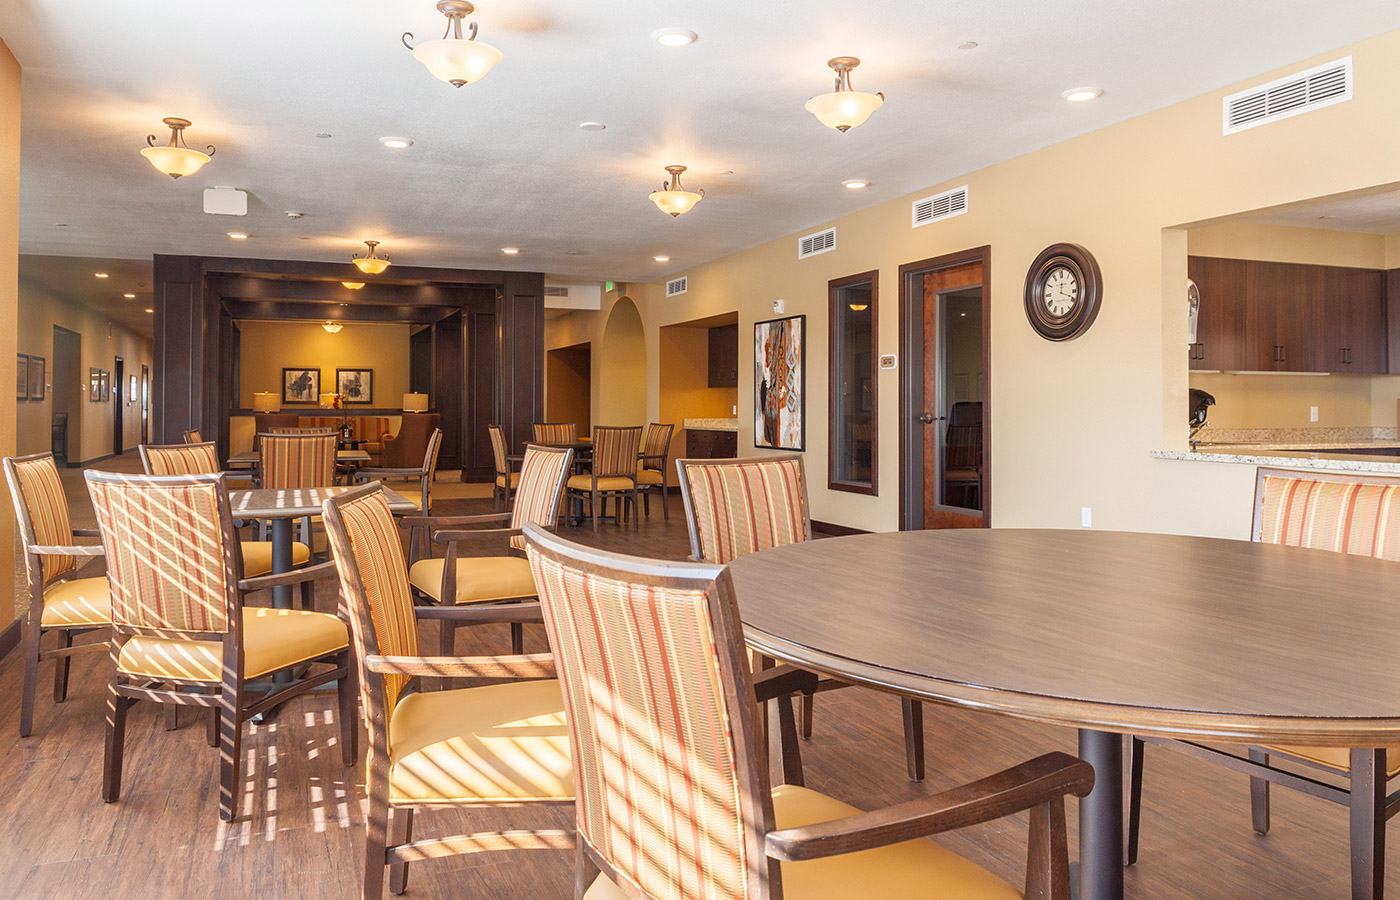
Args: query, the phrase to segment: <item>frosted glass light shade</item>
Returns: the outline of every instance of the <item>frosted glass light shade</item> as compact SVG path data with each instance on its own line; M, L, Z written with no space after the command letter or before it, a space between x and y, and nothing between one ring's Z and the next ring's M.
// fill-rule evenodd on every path
M363 273L373 275L380 274L390 265L390 261L386 259L377 257L371 258L356 258L352 261Z
M653 191L649 196L659 209L673 216L678 216L692 209L703 196L698 193L687 191L667 190L663 191Z
M405 413L422 413L428 410L429 399L427 394L423 393L405 393L403 396L403 404L402 408Z
M170 146L155 146L144 148L139 152L159 171L175 178L193 174L209 162L211 157L205 153L184 147Z
M319 393L319 408L334 408L336 393Z
M273 413L278 411L280 404L280 398L276 393L270 392L255 392L253 396L253 411L260 413Z
M446 38L421 42L411 49L413 56L424 65L435 77L458 88L484 77L503 57L501 50L479 41L456 38Z
M822 124L839 131L844 132L865 122L874 111L882 106L884 100L882 94L847 90L824 93L814 97L805 103L805 108L817 117Z

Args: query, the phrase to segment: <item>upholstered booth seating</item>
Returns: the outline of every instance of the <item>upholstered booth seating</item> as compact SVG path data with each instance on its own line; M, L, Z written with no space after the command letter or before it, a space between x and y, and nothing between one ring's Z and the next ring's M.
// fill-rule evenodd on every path
M738 557L774 547L811 539L810 517L803 456L796 454L755 458L708 460L676 460L690 539L692 559L723 565ZM902 697L908 775L914 782L924 778L924 743L921 702ZM804 738L811 735L813 710L812 697L806 696L803 703L802 729ZM824 677L819 688L824 691L849 686L844 682Z
M512 493L517 489L519 482L519 472L515 471L509 458L508 447L503 431L499 425L489 424L488 431L491 440L495 475L493 486L493 499L496 510L500 510L503 502L509 506Z
M389 468L405 468L417 466L424 457L431 434L440 427L440 415L436 413L405 413L402 419L398 434L383 436L383 448L379 465Z
M447 546L444 558L412 559L408 579L423 604L441 607L489 604L517 605L537 596L525 555L521 528L531 523L552 529L556 524L561 492L572 462L572 451L567 448L548 448L529 445L524 455L514 505L509 513L447 517L402 517L401 526L412 529L423 528L432 534L432 544ZM454 652L456 619L442 619L441 651L445 656ZM520 625L512 625L513 652L521 652L523 634Z
M786 784L771 790L754 702L770 696L750 672L732 582L723 567L639 559L585 548L529 526L527 547L562 690L575 769L578 864L575 896L596 900L647 898L704 898L885 900L898 897L1021 898L1012 885L954 853L920 837L999 819L1023 810L1031 811L1026 873L1026 896L1067 900L1070 895L1064 796L1087 796L1094 778L1091 766L1062 752L1045 755L968 785L870 813L803 787L795 743L784 755ZM779 679L813 678L783 667ZM786 706L784 731L791 735L791 706Z
M102 546L76 545L75 537L98 537L95 530L73 530L59 474L51 452L16 458L5 458L3 463L16 514L23 553L29 600L24 618L21 648L23 663L20 734L27 737L32 731L39 662L48 659L55 659L54 702L64 702L67 692L70 658L75 653L106 650L106 639L75 645L73 638L88 632L106 629L110 624L110 602L106 577L73 578L80 563L103 554ZM58 648L41 650L42 636L51 632L58 634Z
M251 579L244 575L223 475L139 476L88 470L85 474L108 559L113 631L102 797L114 803L120 795L126 709L137 699L210 709L209 743L220 747L220 818L231 821L240 804L243 721L314 687L334 681L338 690L342 760L349 767L357 758L352 656L345 622L335 616L301 610L260 608L245 604L246 594L280 585L290 585L329 574L329 564ZM266 692L247 692L247 682L305 665L328 664Z
M549 654L479 657L421 656L418 640L418 616L428 615L461 624L496 621L498 613L508 613L514 623L538 616L538 607L414 608L398 531L378 485L369 485L325 501L323 513L358 652L361 707L369 739L367 787L368 803L362 898L381 899L385 867L389 866L391 891L401 894L407 883L408 861L478 850L568 848L573 844L570 831L512 831L419 840L408 846L415 809L470 809L475 822L495 806L508 821L510 809L539 804L564 806L572 804L575 792L562 699ZM418 683L450 679L513 679L502 683L420 693Z
M634 528L638 526L638 456L642 433L641 426L629 427L597 426L594 431L593 454L589 473L572 476L567 482L569 498L588 502L593 529L597 530L598 520L605 512L606 501L612 497L616 503L616 519L619 524L623 521L626 507L631 504Z
M1379 896L1385 877L1384 841L1386 821L1398 810L1395 796L1388 791L1388 782L1400 774L1400 747L1355 749L1290 745L1249 747L1244 757L1200 744L1134 736L1130 741L1127 862L1136 862L1139 846L1145 742L1178 749L1250 774L1253 828L1261 836L1270 830L1269 784L1273 783L1295 788L1349 807L1353 897ZM1349 472L1296 471L1262 468L1257 471L1251 537L1252 541L1400 562L1400 479ZM1341 788L1319 782L1315 776L1319 769L1345 781Z
M660 493L664 520L669 522L668 481L667 465L674 424L649 423L638 461L637 484L643 500L645 514L649 517L649 498L651 493Z

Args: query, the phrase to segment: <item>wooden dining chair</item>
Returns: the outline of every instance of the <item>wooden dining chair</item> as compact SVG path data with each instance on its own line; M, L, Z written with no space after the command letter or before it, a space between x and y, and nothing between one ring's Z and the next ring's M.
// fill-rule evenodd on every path
M220 818L231 822L241 800L242 723L278 704L321 685L336 682L339 701L340 741L344 765L353 765L358 757L353 660L346 623L336 616L300 610L263 608L244 605L248 593L318 578L331 572L328 564L254 578L244 576L223 474L155 477L88 470L85 474L108 561L113 630L102 795L105 802L115 802L120 794L127 709L138 700L211 709L209 743L220 747ZM276 686L267 694L247 692L247 682L315 663L329 667Z
M566 488L570 498L588 502L593 531L597 531L598 519L605 514L605 504L609 498L615 499L616 507L616 520L619 525L625 520L626 509L630 504L633 528L638 528L638 457L643 427L596 426L594 432L591 464L589 473L569 477Z
M533 423L533 438L536 443L545 444L569 444L577 441L577 424L572 422L560 423L538 423Z
M301 490L335 485L338 438L333 432L315 429L300 431L275 429L271 434L258 435L260 482L260 488L264 490ZM302 519L302 541L309 547L314 547L311 516Z
M783 545L812 539L804 463L801 454L782 454L752 458L676 461L693 559L723 565L740 556ZM924 779L925 763L922 702L901 697L908 775L913 782ZM809 739L812 733L813 699L805 696L802 713L802 736ZM824 691L851 686L847 682L823 677L819 690Z
M98 537L97 530L72 528L67 502L53 454L44 453L2 460L15 511L22 547L29 598L22 633L23 676L20 723L20 736L28 736L32 731L39 662L55 659L53 699L56 704L66 701L71 656L107 649L106 631L111 621L109 593L106 577L73 578L81 562L104 555L101 545L77 545L75 537ZM101 632L103 640L74 644L74 638L92 632ZM44 634L55 633L59 646L48 650L41 649Z
M1050 753L970 784L869 813L796 783L785 768L787 783L770 789L761 741L755 677L750 673L732 579L722 566L656 561L588 549L531 526L526 528L529 555L560 682L575 768L577 837L576 896L587 900L871 898L900 897L1020 898L1011 884L924 837L1030 810L1025 896L1065 900L1070 897L1064 797L1087 795L1095 779L1090 765L1063 753Z
M355 481L359 483L392 479L409 479L417 482L418 492L398 492L417 507L424 516L431 516L431 488L443 439L443 430L435 428L429 436L421 464L413 467L361 467L355 471ZM410 541L420 541L426 554L428 537L425 528L411 530Z
M446 546L444 558L412 558L409 567L409 581L421 603L441 608L487 605L517 605L536 597L535 584L524 555L523 526L534 523L551 530L556 526L563 484L572 466L572 449L529 445L522 461L519 486L512 509L507 513L444 517L402 517L400 527L424 530L431 535L431 544ZM440 651L444 656L454 653L457 620L448 616L441 621ZM511 625L513 653L523 652L523 629L520 622ZM478 552L462 555L461 546L469 544Z
M649 423L639 459L637 473L637 485L643 501L643 511L649 519L649 495L654 492L660 494L663 510L663 521L669 521L668 484L668 472L667 465L674 425Z
M336 434L335 429L325 426L275 426L270 429L270 433L281 435L313 435Z
M1400 748L1347 748L1273 745L1247 748L1244 756L1193 742L1153 737L1129 737L1129 792L1127 863L1133 865L1138 857L1145 744L1153 742L1249 774L1253 829L1262 836L1270 830L1269 784L1284 785L1349 808L1352 898L1380 897L1385 875L1385 829L1388 819L1400 810L1400 790L1389 792L1388 783L1400 773ZM1251 535L1251 541L1366 556L1400 563L1400 479L1352 472L1295 471L1260 467L1257 471ZM1342 786L1317 778L1319 772L1344 779Z
M183 439L185 444L197 444L204 443L199 430L186 430L183 434Z
M428 610L413 606L397 526L378 485L367 485L326 500L322 510L358 653L361 708L368 735L367 780L368 802L362 899L380 900L386 865L390 870L390 890L397 895L407 887L408 862L466 852L513 849L566 849L573 843L571 830L512 830L411 841L414 809L468 809L475 819L482 811L501 810L505 825L513 810L540 805L567 806L574 801L574 783L560 693L549 654L476 657L422 656L418 639L418 617ZM437 618L467 624L498 621L496 609L482 608L432 609ZM451 678L496 679L497 683L420 693L419 684ZM533 610L511 609L512 622L538 616L538 603Z
M503 505L509 506L513 492L517 489L519 482L519 472L515 471L509 457L508 446L504 433L499 425L491 424L488 428L492 448L495 477L493 485L493 497L494 507L498 512Z

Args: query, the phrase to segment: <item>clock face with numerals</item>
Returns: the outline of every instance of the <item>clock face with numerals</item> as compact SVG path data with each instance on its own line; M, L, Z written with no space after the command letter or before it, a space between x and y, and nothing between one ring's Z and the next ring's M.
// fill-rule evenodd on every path
M1026 279L1024 300L1027 317L1033 328L1048 340L1063 341L1077 337L1087 329L1097 315L1102 280L1096 260L1086 249L1072 244L1055 244L1043 251L1032 264Z

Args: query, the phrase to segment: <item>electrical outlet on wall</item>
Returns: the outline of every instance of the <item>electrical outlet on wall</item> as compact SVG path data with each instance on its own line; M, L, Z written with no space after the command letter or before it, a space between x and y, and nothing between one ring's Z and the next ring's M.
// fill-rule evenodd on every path
M1310 406L1310 421L1315 423L1319 421L1319 407L1315 406Z
M1092 511L1090 507L1083 507L1081 510L1081 527L1088 528L1092 527Z
M731 410L731 414L733 415L737 415L737 405L732 405Z

